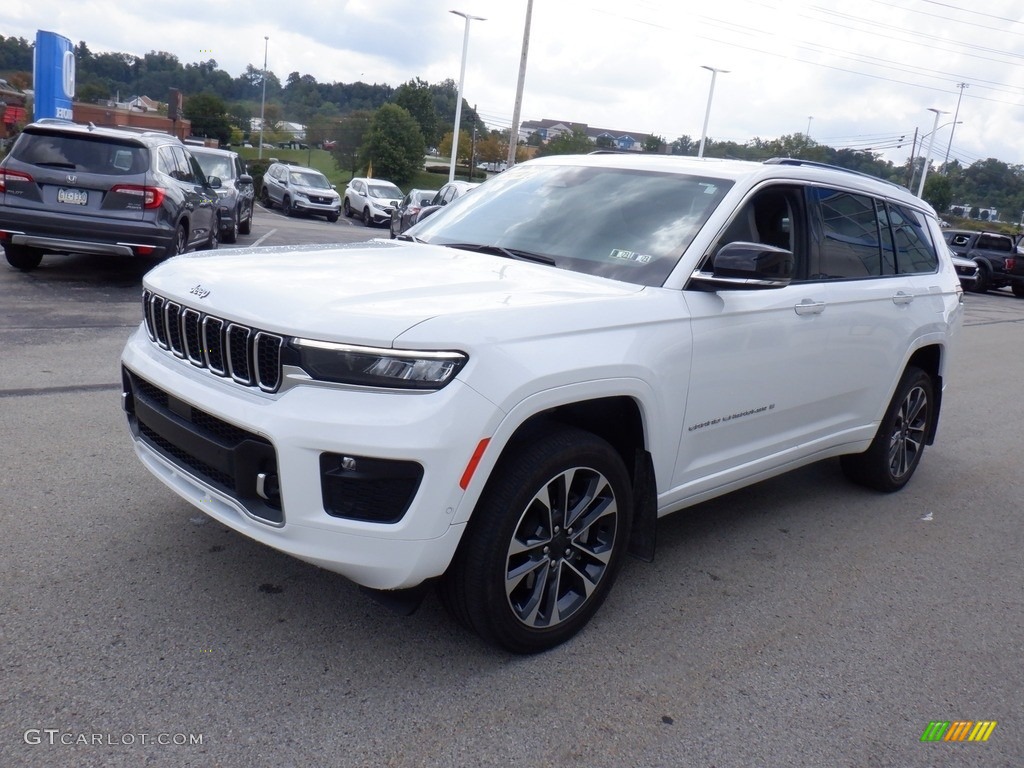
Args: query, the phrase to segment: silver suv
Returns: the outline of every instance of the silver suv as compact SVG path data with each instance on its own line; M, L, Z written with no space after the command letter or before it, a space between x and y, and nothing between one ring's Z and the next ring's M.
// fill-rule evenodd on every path
M260 198L265 208L272 208L275 204L281 207L290 217L300 213L322 215L330 222L335 222L340 218L341 202L340 197L333 186L323 173L311 168L283 163L273 163L264 174Z

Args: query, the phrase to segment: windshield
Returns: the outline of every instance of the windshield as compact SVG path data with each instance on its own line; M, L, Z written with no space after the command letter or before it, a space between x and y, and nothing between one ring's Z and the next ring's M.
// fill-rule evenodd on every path
M370 184L368 187L368 193L370 197L378 199L400 199L404 196L399 188L392 184Z
M295 185L318 189L330 189L330 185L326 177L317 172L297 172L293 171L290 175L291 184Z
M233 176L232 164L230 159L225 157L195 152L192 153L196 159L207 177L216 176L224 180L230 180Z
M472 195L464 195L409 231L418 240L440 245L496 247L549 258L557 267L647 285L661 285L733 183L728 180L632 169L570 165L557 166L526 163L491 179Z

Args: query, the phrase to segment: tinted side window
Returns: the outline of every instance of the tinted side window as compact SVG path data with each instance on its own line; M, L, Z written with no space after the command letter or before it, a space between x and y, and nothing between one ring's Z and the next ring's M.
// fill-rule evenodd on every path
M809 278L813 280L829 279L862 278L892 273L891 265L883 269L883 251L877 202L871 197L825 188L813 188L808 191L811 199L817 203L819 229L816 248L812 249Z
M993 237L986 235L980 235L978 240L977 247L985 249L1009 252L1012 250L1010 240L1002 237Z
M924 219L921 213L893 204L888 204L888 219L896 249L896 266L899 273L904 274L934 272L937 268L937 255L928 236Z
M178 169L175 178L181 181L189 183L195 183L197 179L189 158L182 147L172 146L171 150L174 156Z
M178 171L176 162L170 146L163 146L158 149L158 158L157 167L160 172L173 178L177 178Z

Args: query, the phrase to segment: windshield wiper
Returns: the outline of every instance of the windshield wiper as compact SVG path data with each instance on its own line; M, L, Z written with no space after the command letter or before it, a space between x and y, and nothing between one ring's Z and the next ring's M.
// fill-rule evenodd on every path
M529 261L553 266L557 265L555 259L549 256L518 249L511 249L496 245L464 243L444 243L445 247L461 249L490 254L523 261Z
M394 238L398 240L411 242L418 243L425 243L426 241L409 234L405 233L401 233Z

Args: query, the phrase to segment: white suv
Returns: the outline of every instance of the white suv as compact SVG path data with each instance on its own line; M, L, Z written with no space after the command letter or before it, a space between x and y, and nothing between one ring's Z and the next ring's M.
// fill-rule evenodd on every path
M578 632L606 598L625 553L650 558L658 517L811 462L838 457L850 478L882 491L896 491L909 480L935 432L955 336L962 320L962 291L932 209L903 188L851 172L792 160L750 163L652 156L591 155L543 158L514 167L446 207L399 240L337 246L177 257L144 278L144 322L123 353L124 403L138 456L153 474L206 514L251 538L345 576L390 601L412 607L432 581L453 616L489 641L524 654L552 647Z
M351 217L355 214L359 215L367 227L387 221L390 222L391 216L403 197L402 191L394 184L388 181L378 179L357 177L351 179L345 190L343 208L346 216Z

